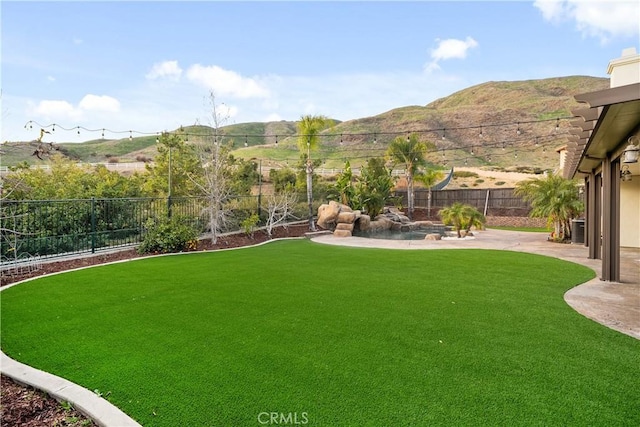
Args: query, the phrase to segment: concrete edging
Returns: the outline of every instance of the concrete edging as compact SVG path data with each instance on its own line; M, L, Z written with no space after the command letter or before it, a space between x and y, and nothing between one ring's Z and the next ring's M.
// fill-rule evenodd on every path
M1 373L20 383L28 385L45 392L59 401L66 401L71 403L76 410L90 418L98 425L104 427L141 427L141 425L127 415L114 405L91 391L65 379L18 362L1 352L0 357Z

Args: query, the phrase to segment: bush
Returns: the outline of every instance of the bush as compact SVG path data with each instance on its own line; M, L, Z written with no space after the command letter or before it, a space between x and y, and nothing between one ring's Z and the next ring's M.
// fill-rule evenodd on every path
M479 176L476 172L468 171L454 171L453 175L454 179L461 178L478 178Z
M260 217L255 213L252 214L252 215L245 219L241 222L241 226L245 234L252 237L255 229L260 220Z
M147 221L145 225L146 231L143 242L138 248L139 254L152 253L165 253L178 252L195 248L197 241L198 234L195 228L189 224L186 218L178 216L174 216L170 218L164 217L157 219L153 218Z
M503 181L497 181L499 182L495 182L494 185L499 186L503 185L506 183Z

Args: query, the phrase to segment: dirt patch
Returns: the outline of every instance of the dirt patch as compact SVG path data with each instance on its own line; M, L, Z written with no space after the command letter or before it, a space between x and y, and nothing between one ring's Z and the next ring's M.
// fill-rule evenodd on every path
M95 427L95 423L75 410L68 403L62 404L49 396L45 393L17 383L8 377L2 376L0 398L2 410L1 420L0 424L5 427L15 426L26 427L42 427L46 426L73 427Z

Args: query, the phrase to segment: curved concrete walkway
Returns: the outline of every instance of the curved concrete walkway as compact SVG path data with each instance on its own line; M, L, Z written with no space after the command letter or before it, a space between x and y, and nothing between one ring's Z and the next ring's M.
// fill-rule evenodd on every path
M476 237L461 239L454 238L437 241L417 240L386 240L355 237L342 238L327 234L311 238L317 243L347 246L413 250L438 249L492 249L525 252L549 256L584 265L596 271L596 278L575 287L565 293L564 298L568 305L583 315L610 328L640 340L640 248L621 248L621 282L609 282L600 280L601 268L601 260L588 259L588 249L582 244L560 244L547 241L545 233L519 232L490 229L476 233Z
M621 253L622 283L605 282L597 278L569 290L564 296L566 302L577 311L585 316L613 329L636 338L640 340L640 249L623 249ZM339 238L329 234L313 236L311 240L318 243L346 246L414 250L437 249L461 249L466 248L507 250L533 253L550 256L584 265L600 274L601 261L587 259L587 248L581 245L565 245L548 242L545 234L492 230L477 232L477 237L472 238L435 241L382 240L356 237ZM100 426L127 427L140 427L138 423L109 402L96 394L72 382L15 361L4 354L0 352L0 372L17 381L44 391L59 400L71 402L75 408L92 419Z

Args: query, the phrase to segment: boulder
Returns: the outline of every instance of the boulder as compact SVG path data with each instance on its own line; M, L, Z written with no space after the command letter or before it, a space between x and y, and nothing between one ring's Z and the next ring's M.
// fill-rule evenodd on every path
M352 232L354 228L354 224L352 223L345 223L339 222L336 227L336 231L339 230L346 230L350 232Z
M425 240L441 240L442 238L441 234L433 233L432 234L428 234L425 236Z
M371 227L371 221L370 216L362 213L357 221L356 226L359 230L364 231L369 231Z
M327 204L322 204L318 209L318 216L317 225L324 229L333 229L335 226L337 218L341 210L341 206L345 206L335 201L331 201Z
M336 221L338 224L341 223L353 224L355 222L356 218L356 213L354 212L349 212L341 211L338 215Z
M342 230L336 229L333 234L334 236L339 237L352 237L352 235L351 231L346 230Z

